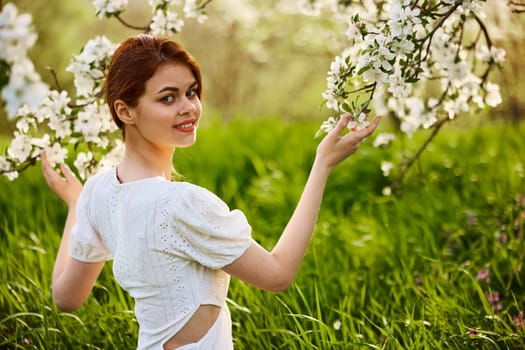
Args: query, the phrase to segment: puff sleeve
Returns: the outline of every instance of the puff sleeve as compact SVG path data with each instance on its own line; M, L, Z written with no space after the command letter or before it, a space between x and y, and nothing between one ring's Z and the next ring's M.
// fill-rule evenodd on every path
M88 181L84 187L77 203L76 211L77 221L72 229L70 243L70 254L72 258L84 262L98 262L112 259L112 255L104 243L100 235L92 225L89 218L89 210L90 202L89 198L93 187Z
M203 188L192 185L179 198L177 209L173 214L172 227L175 231L176 242L172 246L178 253L211 269L219 269L231 263L243 254L251 244L251 227L248 223L244 214L239 210L230 210L228 206L214 194Z

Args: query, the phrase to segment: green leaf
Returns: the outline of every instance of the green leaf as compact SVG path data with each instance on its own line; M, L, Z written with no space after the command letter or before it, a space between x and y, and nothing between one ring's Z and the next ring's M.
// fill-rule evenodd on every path
M360 75L362 74L371 68L370 66L366 66L362 68L358 71L358 73L356 74Z

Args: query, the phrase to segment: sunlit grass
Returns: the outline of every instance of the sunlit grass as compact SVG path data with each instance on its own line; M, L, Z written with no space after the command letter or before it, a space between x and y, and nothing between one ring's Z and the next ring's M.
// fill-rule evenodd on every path
M380 193L388 183L379 170L380 160L397 158L393 150L378 150L365 143L357 154L336 169L330 179L313 241L294 286L282 293L263 292L233 279L229 295L236 349L525 349L524 330L513 320L525 306L523 260L525 249L523 237L525 204L519 199L525 192L523 126L488 126L469 130L444 129L405 180L402 198L386 197ZM72 314L59 312L51 302L50 277L66 208L46 187L37 166L12 183L0 178L0 234L2 266L0 281L0 348L74 349L79 348L126 349L135 347L137 330L132 301L115 283L108 263L84 308ZM201 129L197 146L175 152L176 169L188 180L203 185L246 213L254 229L253 237L268 248L273 246L292 212L314 154L316 142L312 138L317 125L296 125L273 121L211 123ZM478 278L478 271L489 271L489 278Z

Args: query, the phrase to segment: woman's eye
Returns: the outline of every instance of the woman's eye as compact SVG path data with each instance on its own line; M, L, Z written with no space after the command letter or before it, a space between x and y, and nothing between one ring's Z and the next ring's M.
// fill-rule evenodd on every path
M161 102L166 103L170 103L174 101L175 99L173 95L168 95L161 98Z
M197 90L189 90L186 95L188 96L186 97L196 97L197 95Z

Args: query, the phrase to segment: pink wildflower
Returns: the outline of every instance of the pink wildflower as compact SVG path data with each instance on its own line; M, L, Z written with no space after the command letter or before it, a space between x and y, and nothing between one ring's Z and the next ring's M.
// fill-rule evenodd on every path
M483 268L478 271L476 279L478 282L489 283L490 283L490 276L489 278L490 273L490 269L488 268Z
M518 315L514 316L513 318L514 324L515 322L516 327L523 329L525 328L524 312L521 310L520 310Z

